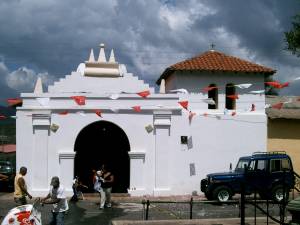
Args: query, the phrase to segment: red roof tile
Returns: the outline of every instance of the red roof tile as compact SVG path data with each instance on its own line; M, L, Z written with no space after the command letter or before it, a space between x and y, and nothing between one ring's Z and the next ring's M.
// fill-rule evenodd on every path
M217 72L215 71L226 72L246 72L255 73L272 74L276 72L276 70L247 61L236 57L230 56L220 52L216 51L208 51L202 54L175 64L167 68L160 77L157 81L158 85L160 83L161 79L165 79L175 71L180 71L184 70L191 71L212 71Z

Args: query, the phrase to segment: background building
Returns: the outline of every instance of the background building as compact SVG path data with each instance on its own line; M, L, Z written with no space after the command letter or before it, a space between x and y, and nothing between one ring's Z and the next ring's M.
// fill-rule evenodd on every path
M299 97L295 96L269 96L266 100L268 104L272 104L271 105L285 102L281 109L271 108L265 109L268 117L268 151L284 151L288 153L292 159L293 163L294 169L296 173L300 174L300 115L300 104Z

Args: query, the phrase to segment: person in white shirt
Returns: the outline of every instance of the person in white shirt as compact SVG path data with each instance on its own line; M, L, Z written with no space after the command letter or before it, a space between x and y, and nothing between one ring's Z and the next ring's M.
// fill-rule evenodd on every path
M103 202L103 195L105 194L102 187L101 187L104 180L103 181L102 175L102 171L97 171L96 173L94 186L94 190L99 193L100 199L100 205L99 209L104 209L104 203L106 202Z
M57 176L53 176L51 180L51 185L49 193L46 197L41 200L42 204L53 204L53 207L51 220L50 224L53 225L64 225L64 218L65 214L69 208L68 203L66 197L64 193L64 189L62 185L60 185L59 179Z

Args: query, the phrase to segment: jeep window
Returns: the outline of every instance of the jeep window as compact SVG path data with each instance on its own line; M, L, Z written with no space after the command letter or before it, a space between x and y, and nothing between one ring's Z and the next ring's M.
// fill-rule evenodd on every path
M282 169L285 170L291 170L290 161L287 159L282 159Z
M288 159L271 159L270 162L270 166L271 172L276 172L286 170L291 170L291 168L290 163Z
M250 162L249 169L251 171L266 171L267 167L267 161L265 160L253 160Z
M256 170L262 171L266 171L267 169L267 165L266 160L257 160L257 165Z
M247 168L251 171L254 171L255 169L255 160L252 160L250 163L249 168Z
M249 161L250 160L242 159L240 160L239 161L235 169L235 171L243 171L245 167L248 167Z

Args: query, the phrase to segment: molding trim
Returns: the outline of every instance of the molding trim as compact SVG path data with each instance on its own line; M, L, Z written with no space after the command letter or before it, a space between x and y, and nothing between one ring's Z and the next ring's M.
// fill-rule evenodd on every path
M171 121L172 111L155 111L154 110L153 115L154 126L171 126Z
M59 152L59 160L64 159L74 159L76 154L76 152Z
M146 153L144 152L128 152L130 159L141 159L145 160L145 157Z
M35 126L50 126L51 122L51 114L49 113L42 113L34 114L33 112L32 117L32 125Z

